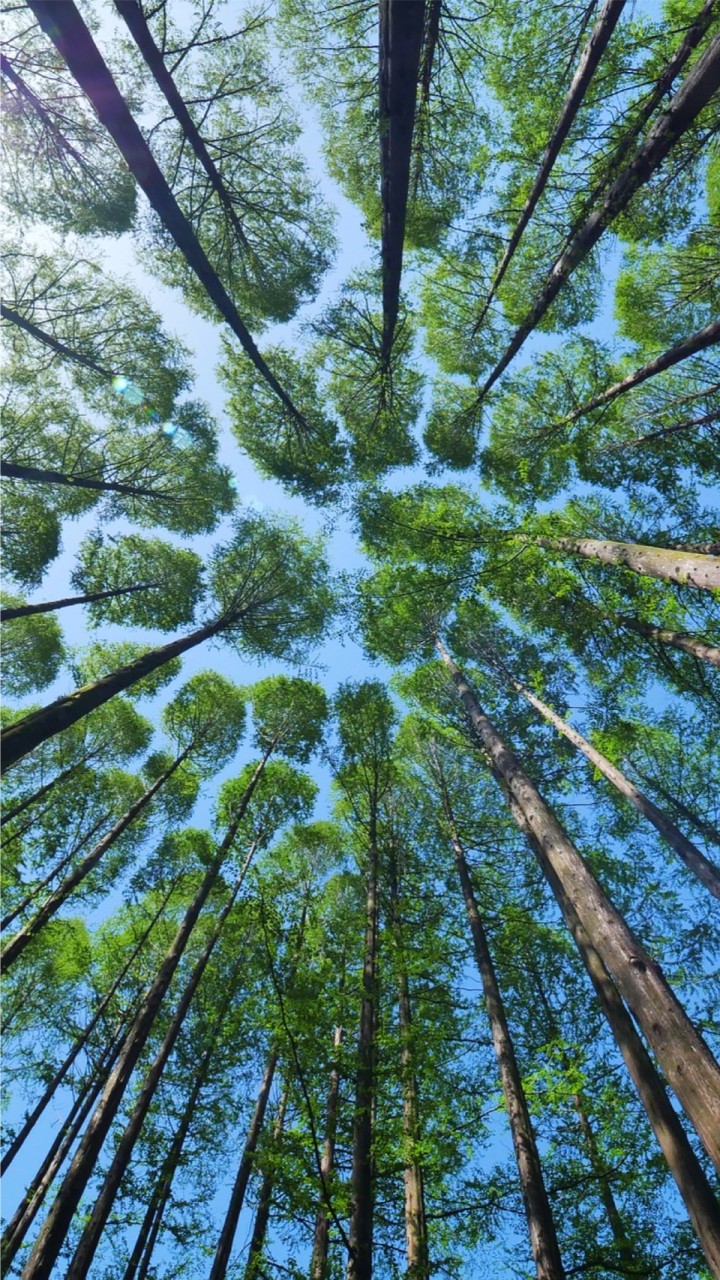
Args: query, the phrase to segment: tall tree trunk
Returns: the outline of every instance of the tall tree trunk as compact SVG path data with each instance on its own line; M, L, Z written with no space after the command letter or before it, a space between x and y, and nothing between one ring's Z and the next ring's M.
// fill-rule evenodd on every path
M231 1251L253 1164L253 1160L264 1121L275 1071L279 1055L278 1048L274 1045L270 1052L253 1113L225 1219L208 1280L224 1280L227 1272Z
M598 450L598 454L614 452L627 452L635 448L669 436L684 433L699 427L709 425L718 421L720 414L716 409L707 413L691 418L630 438L607 445ZM709 394L709 390L700 394ZM711 390L720 389L716 387Z
M374 1199L372 1150L373 1140L373 1116L377 970L378 922L378 857L376 804L372 805L368 849L369 857L366 898L366 918L362 983L363 996L360 1013L352 1152L351 1193L351 1209L347 1274L348 1280L371 1280L372 1274Z
M379 92L382 223L382 263L383 317L382 357L386 367L390 358L399 310L400 287L417 93L425 15L425 0L379 0Z
M135 180L144 192L156 214L207 294L235 335L254 366L302 428L308 429L304 419L266 364L245 324L211 264L191 226L185 217L100 53L73 0L67 0L60 6L53 0L26 0L38 22L55 46L118 148Z
M560 150L567 137L606 47L624 8L625 0L605 0L592 32L583 51L558 118L545 150L535 179L491 284L489 292L473 329L473 335L477 334L545 188Z
M620 381L612 385L561 419L555 426L570 425L586 414L607 404L653 377L703 350L720 342L720 320L716 320L683 340Z
M211 862L157 973L141 1002L99 1103L89 1123L24 1269L21 1280L48 1280L52 1271L80 1200L96 1165L98 1157L135 1066L146 1044L156 1017L201 911L214 886L269 755L267 750L255 772L215 857Z
M136 659L92 683L83 686L12 724L1 735L3 752L2 771L6 770L36 747L75 723L89 713L174 658L221 632L226 623L225 617L213 621L178 639L146 652Z
M257 847L254 840L228 899L218 917L209 939L190 975L154 1060L146 1073L131 1116L117 1145L109 1168L66 1275L66 1280L84 1280L88 1273L105 1226L158 1086L196 992L219 939L226 920L236 900Z
M0 961L5 971L17 960L31 940L62 906L74 890L97 866L105 854L151 802L156 794L189 756L193 748L193 743L177 756L169 768L135 801L110 830L76 866L73 870L44 902L34 917L13 936L0 953Z
M712 590L720 588L720 556L705 555L672 549L619 541L572 537L547 537L540 535L518 535L518 541L591 559L610 565L620 565L636 573L700 589Z
M62 342L4 303L0 303L0 316L5 320L17 326L26 332L36 340L63 357L71 361L89 369L111 382L115 374L66 344Z
M72 157L85 173L89 173L88 167L82 155L70 142L58 125L56 120L17 71L12 61L0 52L0 69L16 90L19 96L27 102L42 121L44 127L52 137L54 145L58 152ZM96 187L100 185L94 175L90 175Z
M710 644L691 634L681 633L659 627L627 615L613 615L613 622L644 637L687 653L701 661L705 661L720 668L720 646Z
M12 462L0 458L0 475L29 482L86 489L98 492L120 493L127 496L155 498L161 498L165 501L172 500L172 495L167 495L148 488L86 476L81 474L69 473Z
M513 688L551 724L563 736L570 741L637 811L649 820L663 838L710 893L720 900L720 869L699 850L696 845L684 836L670 819L614 765L572 726L558 715L546 704L507 672L503 665L502 671Z
M243 1280L257 1280L261 1273L262 1257L269 1221L274 1183L274 1172L271 1170L263 1176ZM283 1090L279 1103L272 1135L273 1150L277 1151L283 1130L288 1098L288 1090L287 1085Z
M403 937L403 926L400 907L400 885L396 850L391 841L389 850L390 906L390 920L395 949L398 996L398 1020L401 1048L401 1077L403 1097L403 1113L402 1120L404 1155L403 1177L404 1181L405 1227L409 1280L428 1280L430 1272L425 1205L423 1171L417 1153L420 1136L420 1104L417 1078L414 1065L412 1011Z
M557 259L529 311L479 392L478 402L482 401L547 312L563 286L577 267L585 260L605 230L661 165L675 144L692 126L717 89L720 66L720 36L715 36L694 64L667 106L633 156L602 196L600 202Z
M50 612L67 607L79 604L85 604L104 599L115 598L152 589L160 588L163 584L159 582L147 582L125 587L105 590L63 598L49 602L25 604L21 606L0 608L0 623L16 618Z
M44 784L33 793L17 804L8 811L3 812L1 825L4 826L46 795L57 785L63 782L87 762L88 756L84 756L82 760L76 762L63 770L48 782Z
M340 1079L339 1055L342 1042L343 1030L341 1026L336 1026L333 1039L334 1058L331 1070L326 1110L325 1139L321 1164L321 1177L326 1186L334 1165ZM324 1199L320 1203L316 1218L310 1273L310 1280L326 1280L328 1263L329 1223L327 1208Z
M720 1129L716 1121L720 1111L720 1070L708 1047L666 981L661 970L604 893L586 863L533 784L482 709L472 688L438 637L437 649L451 676L469 720L488 757L491 771L513 802L512 812L521 829L535 838L534 849L542 851L543 863L553 869L593 944L637 1020L677 1096L714 1164L720 1169Z
M4 930L35 901L42 891L53 879L60 875L76 854L82 850L96 834L110 815L106 813L94 822L91 828L71 847L33 888L0 920L0 930ZM15 839L19 837L34 826L32 819L18 832L13 832L5 841L5 849Z
M650 778L647 774L642 772L635 763L631 761L634 770L644 783L657 791L667 803L673 805L688 822L707 840L720 847L720 831L710 823L700 817L667 789L655 778Z
M27 1116L16 1136L10 1144L0 1163L0 1174L4 1174L17 1153L21 1148L58 1088L66 1078L71 1067L86 1044L125 978L165 909L178 883L174 881L151 920L106 993L98 1004L93 1015L77 1038L33 1109Z
M565 1274L551 1208L544 1182L542 1167L509 1026L483 923L480 915L464 848L459 836L444 776L441 770L439 776L443 809L447 824L466 909L476 962L483 986L484 997L508 1115L532 1249L538 1280L563 1280Z

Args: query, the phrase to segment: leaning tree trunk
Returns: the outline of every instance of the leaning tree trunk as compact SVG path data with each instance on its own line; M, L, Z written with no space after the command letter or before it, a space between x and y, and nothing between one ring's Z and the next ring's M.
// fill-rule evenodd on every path
M614 452L627 452L635 448L640 447L657 440L684 433L700 427L716 423L720 415L718 411L713 411L677 422L637 436L619 440L603 447L597 451L599 455ZM716 386L698 394L698 398L720 388ZM715 550L710 545L705 550Z
M330 1075L330 1082L326 1107L325 1139L320 1168L321 1180L325 1191L334 1166L340 1079L339 1057L343 1033L342 1027L336 1026L333 1039L334 1057ZM323 1197L317 1213L315 1227L310 1273L310 1280L326 1280L328 1263L329 1223L327 1208Z
M360 1015L352 1148L351 1205L347 1280L372 1280L372 1264L374 1203L372 1148L373 1138L373 1105L375 1078L375 1045L378 925L378 853L375 809L373 805L370 822L366 907L366 918L362 980L363 996Z
M669 817L665 814L614 765L572 726L558 715L545 703L502 668L504 674L513 688L588 759L591 763L639 813L649 820L663 838L678 855L687 867L711 894L720 899L720 869L683 835Z
M477 334L546 186L557 157L574 121L606 47L624 8L625 0L605 0L592 32L583 51L562 108L543 155L537 174L491 284L489 292L473 329L473 335Z
M707 1045L667 983L660 968L607 897L573 843L480 706L473 689L438 637L437 649L450 674L472 726L486 754L492 772L512 802L513 815L523 831L534 836L535 845L563 887L591 941L612 976L657 1057L659 1063L713 1162L720 1170L720 1129L716 1123L720 1110L720 1070Z
M69 766L54 777L8 811L3 812L1 825L4 826L49 793L54 787L63 782L86 763L90 756L86 756Z
M720 556L706 555L636 543L576 537L552 537L518 534L516 540L527 545L534 545L579 556L615 566L619 565L636 573L700 589L712 590L720 588Z
M479 392L478 402L482 401L547 312L563 286L578 266L584 262L608 226L627 206L634 195L654 174L677 142L693 125L697 117L716 92L720 67L720 36L715 36L694 64L667 106L633 156L602 196L600 202L557 259L529 311Z
M646 638L677 649L717 667L720 667L720 646L710 644L693 635L662 628L627 615L614 615L613 622Z
M80 488L102 493L109 492L135 497L161 498L167 502L169 496L162 494L155 490L129 484L90 477L82 474L70 473L11 462L5 459L0 459L0 475L33 483L64 486L76 489Z
M2 770L6 770L36 747L75 723L89 713L174 658L221 632L227 621L221 617L189 634L145 653L131 662L94 682L81 687L15 722L4 731L1 738L3 753Z
M73 348L62 342L4 303L0 303L0 316L5 320L12 323L26 332L37 341L55 352L62 357L89 369L111 382L115 375L113 371L103 367Z
M263 1176L243 1280L258 1280L261 1274L262 1256L269 1222L274 1184L274 1173L272 1169ZM283 1130L285 1114L288 1100L288 1090L287 1085L283 1090L279 1103L272 1135L272 1152L277 1152Z
M0 623L16 618L50 612L79 604L88 604L99 600L108 599L162 587L162 582L147 582L120 588L110 589L69 597L47 602L4 608L0 608Z
M100 1152L135 1066L147 1042L156 1017L200 913L214 886L269 755L267 751L256 769L222 843L207 869L196 894L154 979L143 998L97 1107L90 1121L22 1274L21 1280L48 1280L61 1250L75 1212L96 1165Z
M42 892L57 876L61 874L74 857L86 846L99 830L110 814L105 813L93 823L92 827L79 838L75 843L31 890L7 912L0 922L0 930L4 931L15 919L32 905ZM19 838L35 825L31 819L21 830L12 833L4 842L5 851L14 840Z
M288 395L271 372L175 198L98 49L73 0L65 0L61 6L54 0L26 0L40 25L57 49L74 78L91 103L102 125L107 129L136 181L143 191L161 222L210 299L235 335L254 366L296 421L305 429L307 424Z
M720 847L720 831L710 823L700 817L690 808L683 803L679 798L675 796L655 778L651 778L640 770L638 766L631 760L633 769L646 785L657 790L666 802L674 806L687 821L707 840Z
M560 1252L554 1220L544 1181L541 1162L508 1022L484 927L479 911L465 852L458 833L445 781L441 773L440 780L443 809L447 823L466 909L477 967L481 977L485 1001L506 1104L536 1271L539 1280L564 1280L565 1273Z

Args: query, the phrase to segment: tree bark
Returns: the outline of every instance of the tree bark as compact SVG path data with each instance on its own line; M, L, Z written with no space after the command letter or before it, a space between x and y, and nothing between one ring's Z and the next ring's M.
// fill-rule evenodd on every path
M606 47L624 8L625 0L605 0L592 32L585 46L560 113L545 150L535 179L491 284L489 292L473 329L473 335L477 334L538 203L543 193L560 150L567 137Z
M39 483L86 489L99 492L117 493L134 497L161 498L165 501L170 500L170 496L144 487L85 476L11 462L0 458L0 475L33 483Z
M400 288L416 103L425 15L425 0L379 0L379 91L382 224L382 276L383 312L382 357L386 367L390 358L399 310Z
M267 365L174 196L98 49L73 0L65 0L61 6L54 0L26 0L38 22L55 46L82 90L86 94L103 126L107 129L136 181L144 192L152 207L207 294L235 335L254 366L304 430L308 425Z
M6 770L36 747L75 723L89 713L174 658L219 633L227 622L221 617L189 634L145 653L131 662L94 682L81 687L9 726L1 735L3 752L2 771Z
M538 1280L564 1280L565 1275L552 1212L544 1181L540 1156L517 1062L512 1038L483 923L481 918L463 845L459 837L445 781L441 773L440 778L442 802L466 909L477 967L482 981L485 1002L507 1110L525 1209L531 1246Z
M1 966L6 970L18 959L30 941L55 914L79 884L94 870L104 855L152 801L157 793L188 757L193 748L192 744L177 756L168 769L135 801L110 830L79 863L42 905L35 916L13 936L0 953Z
M720 899L720 869L683 835L672 821L609 760L572 726L558 715L546 704L503 669L503 673L513 688L551 724L563 736L572 743L638 812L648 819L663 838L678 855L687 867L713 896Z
M605 446L598 450L598 454L618 452L627 452L635 448L669 436L684 433L701 426L705 426L717 422L720 416L719 411L713 411L691 418L624 440Z
M613 619L617 624L644 637L687 653L701 661L705 661L720 668L720 646L709 644L693 635L662 628L627 615L615 615Z
M325 1139L321 1164L322 1181L326 1184L334 1167L335 1145L336 1141L340 1078L339 1056L343 1033L342 1027L336 1026L334 1034L334 1059L331 1070L326 1110ZM327 1275L329 1236L329 1220L325 1201L321 1199L316 1218L310 1273L310 1280L326 1280Z
M270 1214L274 1184L274 1175L272 1170L263 1176L243 1280L258 1280ZM286 1085L281 1096L272 1135L273 1148L277 1149L282 1134L288 1098L288 1089Z
M519 541L592 559L611 565L620 565L637 573L699 589L712 590L720 588L720 556L705 555L640 544L591 538L530 536L519 535Z
M2 814L2 826L4 826L31 806L36 803L51 791L55 786L64 781L86 762L87 756L63 770L48 782L44 784L24 800Z
M145 994L91 1119L23 1271L21 1280L49 1280L74 1214L95 1167L100 1152L135 1066L146 1044L156 1017L201 911L215 884L240 823L270 754L266 752L258 765L223 841L209 866L157 973Z
M625 168L606 190L598 205L559 256L550 271L526 318L518 328L502 356L486 380L478 396L479 403L503 373L547 311L570 275L587 257L613 219L626 208L631 199L661 165L674 145L693 124L716 91L720 66L720 36L715 36L690 70L664 112L657 120Z
M93 838L104 822L110 815L106 813L94 822L92 826L59 860L33 889L5 915L0 923L0 930L4 930L33 903L43 889L57 876L62 872L76 854ZM34 824L31 819L20 832L13 832L5 842L6 847L13 840L32 828Z
M54 337L15 310L4 303L0 303L0 315L4 320L15 325L25 331L37 341L55 352L60 356L91 370L110 382L115 375L111 370L105 368Z
M347 1274L348 1280L371 1280L372 1274L374 1199L372 1148L373 1140L373 1117L377 968L378 919L378 857L376 808L372 805L368 848L369 854L366 899L366 918L362 983L363 996L360 1013L352 1152L351 1193L351 1209Z
M675 796L655 778L651 778L643 772L631 761L634 770L644 783L657 790L666 802L672 804L691 825L707 840L720 847L720 831L710 823L702 819L691 809Z
M472 688L437 637L437 649L450 674L472 726L487 755L491 771L513 802L513 813L522 830L533 835L535 851L541 850L545 864L552 868L592 942L645 1035L671 1085L713 1162L720 1170L720 1069L704 1040L669 987L660 968L607 897L576 848L481 707Z
M147 582L125 587L110 589L64 598L52 601L6 608L0 608L0 623L16 618L49 612L79 604L85 604L104 599L114 598L147 590L160 588L163 584L159 582Z

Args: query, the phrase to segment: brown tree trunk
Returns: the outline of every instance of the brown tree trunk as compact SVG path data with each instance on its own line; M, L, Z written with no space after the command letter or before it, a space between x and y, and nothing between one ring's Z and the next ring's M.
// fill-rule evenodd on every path
M36 803L46 795L57 785L63 782L85 763L88 757L84 757L81 761L76 762L63 770L48 782L44 784L33 793L17 804L8 811L3 812L2 817L2 826L4 826L31 806Z
M259 1280L262 1257L269 1221L274 1183L274 1175L272 1170L264 1175L261 1187L243 1280ZM272 1146L276 1152L281 1138L288 1099L288 1089L286 1085L281 1096L272 1135Z
M575 746L636 810L649 820L663 838L678 855L687 867L712 895L720 899L720 869L683 835L670 819L614 765L574 728L529 690L502 669L513 689L519 693L562 735Z
M634 770L644 783L657 791L667 803L673 805L690 824L707 840L720 847L720 831L710 823L702 819L691 809L675 796L655 778L651 778L643 772L631 761Z
M21 1280L48 1280L52 1271L80 1200L96 1165L100 1151L118 1109L135 1066L146 1044L156 1017L201 911L215 884L231 845L270 754L266 752L258 765L223 841L206 871L199 888L152 983L144 996L101 1097L24 1269Z
M691 634L680 633L653 625L627 615L615 615L612 621L644 637L687 653L701 661L705 661L720 668L720 646L710 644Z
M508 1115L536 1271L538 1280L563 1280L565 1275L551 1208L544 1182L542 1167L509 1026L483 923L479 911L465 852L458 833L444 777L440 773L442 803L452 845L469 923L476 963L482 982L485 1002Z
M3 751L2 770L6 770L36 747L75 723L89 713L174 658L219 633L225 624L223 619L217 619L189 634L143 654L135 660L99 679L57 699L43 708L24 717L7 728L1 738Z
M326 1186L334 1165L340 1078L339 1057L343 1033L342 1027L336 1026L333 1043L335 1054L331 1071L326 1110L325 1139L321 1164L321 1177ZM329 1221L326 1204L322 1199L316 1218L310 1273L310 1280L326 1280L328 1263Z
M151 802L157 793L188 757L193 748L193 743L177 756L171 765L130 807L99 842L48 897L33 918L10 939L0 954L0 961L5 971L17 960L31 940L62 906L77 886L96 868L103 856Z
M588 538L531 536L519 535L518 540L527 544L532 544L613 565L620 565L636 573L700 589L712 590L720 588L720 556L705 555L641 544Z
M594 27L581 56L562 108L543 155L537 174L494 277L489 292L473 329L473 335L477 334L526 228L545 189L556 159L573 123L603 54L624 8L625 0L605 0Z
M154 490L120 482L116 482L73 473L69 473L12 462L0 458L0 475L29 482L85 489L103 493L107 492L136 497L161 498L167 501L171 497Z
M63 608L79 604L85 604L104 599L115 598L121 596L161 587L163 583L157 582L148 582L121 588L109 589L60 599L52 601L6 608L0 608L0 623L16 618L51 612Z
M375 806L373 806L370 822L366 900L366 918L362 983L363 996L360 1014L352 1149L351 1204L347 1280L372 1280L374 1197L372 1150L373 1138L373 1115L376 1008L378 924L378 854Z
M73 858L77 854L85 847L96 834L110 815L104 813L81 838L70 848L38 883L0 920L0 930L4 931L15 919L34 903L44 888L63 871ZM20 831L14 832L5 840L4 845L6 851L9 844L34 826L34 821L30 820Z
M435 641L473 728L486 753L492 772L512 802L513 814L521 829L534 837L534 849L543 851L543 867L550 866L565 891L590 939L644 1033L670 1083L713 1162L720 1169L720 1069L709 1048L668 985L661 970L604 893L586 863L533 784L482 709L473 690L439 638Z
M268 367L175 198L98 49L73 0L65 0L61 6L54 0L26 0L40 25L55 46L118 148L135 180L144 192L156 214L207 294L235 335L254 366L302 428L308 429L304 419Z

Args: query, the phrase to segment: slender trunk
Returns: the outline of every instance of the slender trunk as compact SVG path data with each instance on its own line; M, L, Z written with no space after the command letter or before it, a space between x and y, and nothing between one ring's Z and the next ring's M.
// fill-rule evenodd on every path
M697 427L705 426L718 421L718 411L710 411L710 412L663 427L632 438L617 441L598 450L598 454L617 452L626 452L635 448L669 436L684 433Z
M382 271L383 317L382 356L386 366L390 358L399 310L400 288L417 91L425 16L425 0L379 0L379 90L382 227Z
M220 913L209 939L186 984L157 1054L143 1081L130 1119L116 1147L113 1158L66 1275L66 1280L82 1280L88 1273L126 1170L132 1158L134 1149L161 1078L192 1002L220 936L226 920L236 900L257 847L257 842L253 842L226 904Z
M99 492L111 492L136 497L161 498L166 501L171 500L171 495L166 495L154 490L134 485L49 469L11 462L1 458L0 463L0 475L33 483L39 483L86 489Z
M169 661L222 631L226 619L221 618L203 626L191 633L157 648L147 651L135 660L99 679L57 699L38 711L31 713L7 728L2 734L3 760L1 769L6 770L36 747L83 718L87 714L162 666Z
M672 647L689 654L698 660L705 661L720 668L720 646L710 644L691 634L681 633L659 627L627 615L615 615L613 619L617 624L644 637Z
M234 207L233 201L214 162L166 65L161 51L157 46L138 0L114 0L116 9L125 22L149 70L171 109L186 139L205 172L226 213L239 242L245 249L249 249L248 241Z
M52 137L53 141L59 152L63 151L74 159L86 173L87 166L82 156L66 137L51 114L45 107L38 97L19 74L10 59L0 52L0 69L2 73L13 85L20 96L30 105ZM2 313L5 318L5 308Z
M60 874L82 848L86 846L110 815L104 813L81 838L75 843L37 884L33 886L32 890L7 913L0 922L0 930L4 930L37 899L41 892L54 878ZM29 821L21 832L13 832L5 842L6 847L13 840L34 826L34 821Z
M114 375L112 371L104 368L89 358L62 342L4 303L0 303L0 316L6 321L14 324L26 332L35 339L61 356L91 370L111 382Z
M427 1280L430 1274L425 1206L423 1172L417 1153L417 1148L421 1135L418 1085L414 1067L412 1013L407 967L405 959L400 901L399 871L395 848L390 844L390 919L396 955L398 1000L398 1021L401 1049L401 1076L403 1099L402 1127L403 1131L404 1161L403 1177L404 1181L405 1227L409 1280Z
M535 179L491 284L489 292L473 329L474 336L478 333L490 305L513 257L524 232L544 191L561 148L566 139L602 56L624 8L625 0L605 0L594 27L581 56L562 108L545 150Z
M246 326L212 266L191 226L185 217L99 51L73 0L67 0L60 6L53 0L28 0L28 5L42 28L54 44L78 84L90 101L98 117L113 139L134 178L145 194L155 212L207 294L235 335L254 366L303 429L307 429L307 424L266 364Z
M226 1215L210 1273L209 1280L223 1280L227 1273L230 1255L247 1187L252 1170L254 1155L263 1125L273 1079L279 1056L277 1047L273 1046L269 1056L251 1120L242 1156L231 1195Z
M110 589L64 598L48 602L28 604L20 606L0 609L0 623L16 618L51 612L63 608L79 604L85 604L104 599L114 598L147 590L160 588L163 584L159 582L147 582L125 587Z
M331 1070L326 1110L325 1137L321 1166L322 1179L326 1186L334 1165L340 1079L339 1057L343 1033L342 1027L336 1026L334 1034L334 1058ZM323 1199L317 1211L310 1274L310 1280L326 1280L328 1261L329 1231L329 1221L326 1204Z
M92 1017L78 1037L35 1106L26 1118L20 1130L9 1146L0 1164L0 1174L4 1174L29 1135L58 1088L62 1084L75 1060L86 1045L104 1013L110 1004L159 919L163 913L178 882L173 882L156 913L143 933L105 995L98 1004Z
M48 782L44 784L31 795L16 805L8 812L4 812L2 816L2 826L8 823L46 795L57 785L63 782L87 761L87 756L63 770Z
M535 836L535 850L542 850L544 862L554 870L588 935L637 1020L679 1100L714 1163L720 1169L720 1070L708 1047L666 981L661 970L605 894L585 862L517 760L482 709L473 690L438 637L436 643L473 728L487 754L491 770L513 802L513 815L523 831Z
M351 1210L349 1240L350 1250L347 1271L348 1280L372 1280L374 1197L372 1149L373 1143L373 1109L375 1074L375 1050L378 926L378 858L376 801L373 800L370 821L363 973L362 978L363 995L359 1026L351 1177Z
M482 401L549 309L561 289L573 272L587 257L616 216L626 208L631 199L658 169L676 143L692 126L717 89L720 66L720 36L715 36L694 64L668 105L624 169L604 193L599 203L554 263L539 294L479 393L478 401Z
M213 888L269 755L267 750L256 770L224 839L208 868L155 978L146 992L95 1110L22 1274L22 1280L48 1280L59 1254L76 1209L92 1174L105 1139L123 1098L125 1089L150 1034L156 1017L201 911Z
M713 1276L720 1280L720 1206L692 1147L658 1073L635 1027L618 989L560 880L554 871L544 845L527 831L527 837L539 860L577 946L601 1007L615 1039L655 1136L674 1179ZM520 825L522 820L519 806L513 800L510 805Z
M586 414L609 403L653 377L698 353L720 342L720 320L716 320L677 344L626 377L603 391L560 420L556 425L561 426L570 425ZM643 437L630 443L636 444L645 439L655 439L664 432L653 432L647 437ZM691 425L712 420L716 415L711 414L696 420ZM688 424L681 424L683 429Z
M263 1176L243 1280L258 1280L269 1221L274 1183L274 1174L271 1170ZM281 1096L272 1135L273 1151L277 1150L282 1134L288 1098L288 1090L286 1085Z
M17 960L31 940L64 903L75 889L96 867L104 855L147 807L157 793L188 757L193 748L193 743L177 756L171 765L122 816L110 830L78 864L53 893L48 896L34 917L13 936L0 953L0 961L5 971Z
M685 837L668 817L614 765L581 734L535 695L507 673L503 667L503 673L513 688L519 693L563 736L574 745L632 806L648 820L709 892L720 899L720 869L699 850L695 844Z
M700 817L667 789L655 778L651 778L643 772L632 761L634 770L644 783L657 791L667 803L672 804L689 823L707 840L720 847L720 831L710 823Z
M432 75L439 38L440 24L442 13L442 0L428 0L423 39L420 72L420 97L421 105L425 108L429 107Z
M530 536L519 535L518 541L595 560L610 565L620 565L636 573L700 589L712 590L720 588L720 556L706 555L641 544L591 538Z
M508 1115L532 1249L538 1280L562 1280L565 1275L551 1208L544 1182L541 1161L517 1062L512 1038L483 923L479 911L464 848L459 837L445 781L441 774L440 780L443 808L448 827L468 919L476 962L483 986L484 997Z

